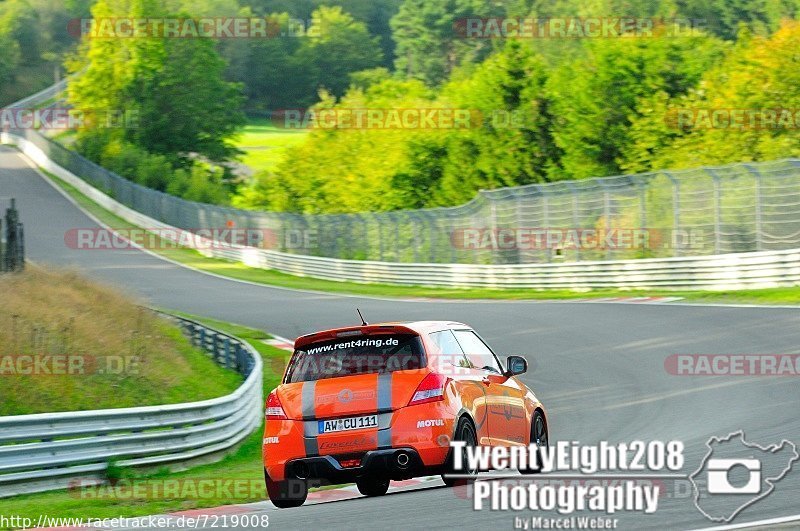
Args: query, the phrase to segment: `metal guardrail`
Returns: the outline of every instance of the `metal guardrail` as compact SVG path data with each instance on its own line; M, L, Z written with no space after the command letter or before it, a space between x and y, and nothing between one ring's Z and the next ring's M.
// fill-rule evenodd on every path
M800 285L800 159L789 160L535 185L482 192L475 200L459 207L361 215L315 216L245 211L190 202L134 184L30 130L14 134L0 133L0 142L15 144L38 164L59 176L98 204L139 227L168 229L234 226L241 228L267 228L283 236L287 230L316 229L322 246L300 254L228 245L205 245L197 250L206 255L242 262L246 265L328 280L456 287L492 287L540 289L643 288L722 290ZM586 253L565 249L555 264L552 250L496 252L457 251L452 240L453 232L463 228L588 227L598 226L631 228L660 226L670 231L700 231L714 236L688 251L678 244L663 251L677 256L613 260L625 252ZM23 101L28 106L55 96L59 87L53 87Z
M168 316L179 324L196 345L202 348L219 364L239 371L245 378L244 383L231 395L199 402L131 408L37 414L0 417L0 497L65 488L80 478L82 484L105 481L104 474L110 462L123 467L132 467L178 463L224 451L240 442L262 423L262 358L250 345L232 336L184 318Z
M197 251L209 256L241 262L249 266L276 270L296 275L341 281L456 287L477 287L535 289L643 288L725 290L800 285L800 249L647 259L583 262L559 264L465 264L401 263L338 259L290 254L240 246L215 244L203 241ZM34 143L12 135L0 135L0 141L15 144L36 163L54 174L109 211L137 226L156 229L176 229L122 204L55 163Z
M540 184L480 192L471 202L456 207L372 213L317 215L243 210L192 202L138 185L104 168L32 130L11 131L36 145L48 158L125 205L167 225L188 230L231 226L268 231L275 236L272 250L299 255L380 262L498 264L556 263L716 254L790 249L800 247L800 160L794 159ZM543 229L554 231L616 229L647 231L665 240L666 245L583 247L540 245L522 245L509 247L473 245L464 234L506 231L513 235Z

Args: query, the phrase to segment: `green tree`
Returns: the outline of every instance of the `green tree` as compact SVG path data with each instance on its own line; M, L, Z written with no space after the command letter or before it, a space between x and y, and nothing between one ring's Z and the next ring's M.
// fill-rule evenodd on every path
M527 184L547 180L550 167L556 164L560 155L550 131L552 127L551 104L546 93L547 70L542 59L519 41L509 41L504 50L485 61L465 80L452 82L443 88L442 97L453 102L454 107L470 110L477 119L473 127L466 132L449 135L441 182L430 201L435 204L450 205L468 201L481 189Z
M43 29L40 27L36 10L26 0L8 0L0 5L0 31L10 36L17 42L21 56L21 61L29 64L39 62L42 51L41 35Z
M637 107L640 100L660 91L671 97L686 93L697 84L704 72L721 57L724 48L718 40L704 36L680 38L640 38L594 39L587 43L588 56L562 65L555 70L548 84L553 104L553 114L557 117L553 132L556 143L563 152L560 169L554 169L553 178L580 178L621 173L620 163L630 142L629 131L631 123L638 115Z
M677 0L676 5L681 16L700 21L707 27L709 31L727 40L734 40L741 26L762 35L767 35L777 30L782 19L795 18L800 10L800 2L794 0Z
M419 79L434 86L445 81L453 70L459 65L479 61L486 57L491 50L492 43L486 39L466 39L459 28L469 18L497 16L502 17L505 13L502 4L484 0L404 0L391 22L396 47L395 52L396 57L395 68L409 78Z
M282 36L278 32L278 28L289 28L290 15L286 13L268 15L269 25L276 34L264 39L236 40L230 43L223 43L225 47L223 53L228 60L227 78L243 84L248 110L258 112L284 108L308 107L316 100L316 93L313 89L313 80L316 75L316 69L302 63L295 55L301 44L301 38ZM249 11L244 11L245 16L253 16Z
M342 96L349 84L349 74L359 71L376 67L381 64L382 59L378 39L370 35L364 23L356 21L339 7L321 7L312 14L312 23L308 29L308 34L297 51L296 57L304 68L309 68L314 74L314 89L325 89L337 97Z
M788 122L759 123L749 126L728 125L724 120L715 125L707 119L700 119L700 112L735 109L758 112L780 109L800 109L800 74L796 68L797 52L800 47L800 22L788 22L770 38L740 35L740 40L721 63L706 72L697 90L684 97L662 99L652 113L642 115L632 126L633 133L639 140L626 154L626 164L630 167L643 170L668 167L677 168L745 161L766 160L800 156L800 139L795 126ZM690 113L682 124L676 121L679 112Z
M78 109L102 114L122 111L139 116L138 127L108 130L110 136L120 136L149 152L165 155L176 161L186 162L194 153L215 161L225 161L237 153L227 140L245 119L240 111L241 99L238 86L221 80L225 65L216 52L213 41L206 39L175 39L149 37L130 39L90 39L82 44L79 56L70 65L76 77L69 85L69 101ZM135 0L129 4L123 0L99 0L92 12L95 18L122 16L137 18L167 15L155 0Z
M13 83L15 70L19 60L19 53L18 44L8 35L0 33L0 50L4 50L0 55L0 92Z
M140 112L139 126L129 130L129 139L149 152L184 158L193 152L215 161L229 160L238 152L228 140L246 121L240 109L242 102L239 85L222 80L225 64L215 51L213 41L205 39L170 39L166 42L164 59L157 73L137 79L134 85L137 89L131 93L132 103Z

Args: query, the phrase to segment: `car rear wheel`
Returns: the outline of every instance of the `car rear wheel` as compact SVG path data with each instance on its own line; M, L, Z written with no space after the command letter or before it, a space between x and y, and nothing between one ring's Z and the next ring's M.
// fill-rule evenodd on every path
M306 501L308 490L308 485L304 480L296 479L292 479L280 481L274 481L265 473L266 488L270 501L278 508L286 508L299 507Z
M357 479L356 484L359 491L362 495L369 496L380 496L385 495L388 490L390 482L388 478L363 477Z
M548 446L549 442L547 425L543 414L538 410L536 410L531 421L531 433L530 440L531 444L536 444L539 449L537 451L537 463L533 466L518 470L523 474L533 474L541 472L541 463L542 449Z
M442 475L442 479L447 486L462 485L474 480L477 476L478 472L477 468L471 470L465 469L459 470L455 470L454 463L453 448L445 466L445 471ZM455 434L455 440L462 441L466 443L462 451L462 464L467 465L467 447L473 447L477 446L477 436L472 422L468 418L462 417L459 422ZM468 475L468 478L458 478L446 477L450 474Z

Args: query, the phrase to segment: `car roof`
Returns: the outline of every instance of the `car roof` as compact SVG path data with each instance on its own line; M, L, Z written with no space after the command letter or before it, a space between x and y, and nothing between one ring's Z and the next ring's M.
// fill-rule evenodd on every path
M450 328L472 328L462 323L453 321L398 321L396 322L384 322L365 325L359 325L325 330L301 336L295 342L295 348L313 343L338 338L347 337L349 333L353 336L395 332L402 333L414 333L422 335Z

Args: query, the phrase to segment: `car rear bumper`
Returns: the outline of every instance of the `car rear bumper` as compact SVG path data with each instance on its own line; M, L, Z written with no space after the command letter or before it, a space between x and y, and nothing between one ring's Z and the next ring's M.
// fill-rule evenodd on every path
M451 435L455 428L454 415L445 402L437 402L406 407L387 413L379 413L379 429L345 431L338 433L318 435L318 420L267 420L262 449L264 466L271 478L277 480L293 477L289 469L289 463L312 460L319 463L320 477L326 477L320 472L330 472L330 476L354 477L364 473L361 469L369 467L403 479L412 477L417 467L425 471L444 465L448 452ZM411 455L412 465L418 461L419 467L409 466L410 472L399 470L390 463L382 467L379 457L403 449ZM361 465L353 470L340 464L345 455L361 458Z
M336 483L343 483L352 482L361 476L384 477L394 480L401 480L439 472L433 467L425 466L417 451L412 448L393 448L368 451L361 458L359 466L345 467L332 455L293 459L286 464L286 479L321 479Z

